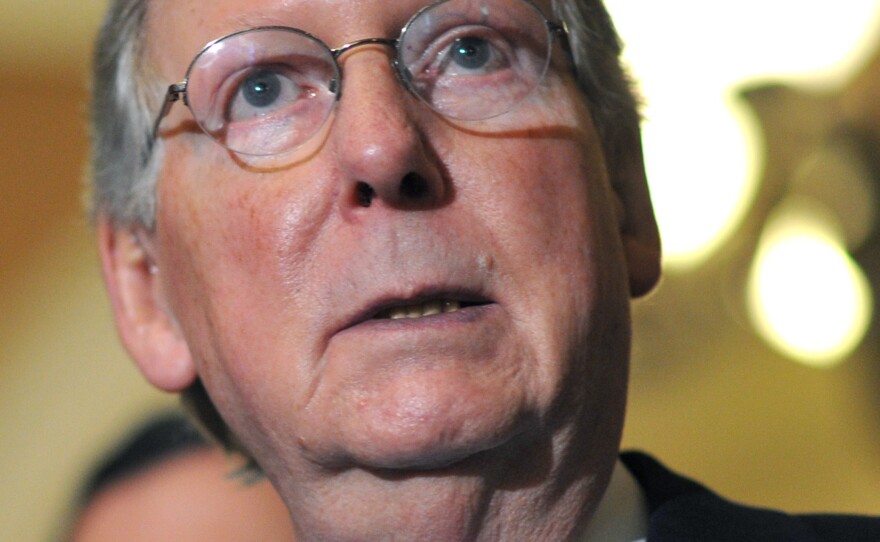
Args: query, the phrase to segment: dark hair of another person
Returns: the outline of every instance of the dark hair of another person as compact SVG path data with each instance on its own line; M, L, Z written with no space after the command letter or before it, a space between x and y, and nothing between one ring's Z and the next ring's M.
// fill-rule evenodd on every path
M168 412L159 415L144 422L128 437L108 453L88 476L79 494L77 501L80 509L88 505L99 492L122 480L141 473L182 453L205 448L211 445L208 441L182 413Z

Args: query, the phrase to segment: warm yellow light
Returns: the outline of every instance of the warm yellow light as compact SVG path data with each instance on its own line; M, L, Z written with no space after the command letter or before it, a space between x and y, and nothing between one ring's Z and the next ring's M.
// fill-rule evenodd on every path
M698 0L670 0L662 2L634 2L630 0L605 0L626 45L625 55L646 101L643 135L647 171L664 245L664 257L667 268L689 268L701 263L726 241L749 209L756 189L763 151L756 123L736 96L737 90L753 81L833 86L849 81L876 47L880 24L880 4L875 0L841 0L831 9L824 3L795 0L743 0L733 3Z
M753 264L749 280L748 297L749 311L758 333L783 354L812 366L831 366L844 359L861 342L870 321L872 310L870 287L860 268L848 256L832 227L810 215L805 207L788 207L768 222Z
M649 120L643 127L645 157L656 215L662 235L665 266L679 269L692 268L702 263L732 234L751 205L756 188L757 170L762 160L757 125L742 105L728 104L718 96L709 94L701 98L680 94L665 95L657 93L657 105L648 109ZM698 115L684 116L681 111L698 111Z

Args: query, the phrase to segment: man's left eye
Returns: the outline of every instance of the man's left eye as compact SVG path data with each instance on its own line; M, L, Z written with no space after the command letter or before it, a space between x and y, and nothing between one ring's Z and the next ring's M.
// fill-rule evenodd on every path
M476 37L464 37L455 40L451 47L450 53L452 61L464 68L469 70L473 70L481 68L487 64L491 58L492 53L490 44L484 39Z
M485 75L499 71L510 66L512 53L506 45L506 40L500 35L490 29L481 29L480 31L458 36L451 41L438 56L437 77L457 75Z
M421 70L439 80L447 76L476 76L490 74L510 67L514 59L514 52L502 34L488 27L468 28L455 29L434 40L433 45L427 49L425 57L433 59L430 65Z

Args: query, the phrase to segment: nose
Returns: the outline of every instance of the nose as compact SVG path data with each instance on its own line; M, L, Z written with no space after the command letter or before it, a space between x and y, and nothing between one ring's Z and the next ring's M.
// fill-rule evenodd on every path
M386 44L366 44L344 54L339 60L343 69L342 94L337 108L332 135L337 164L342 178L346 208L354 212L379 205L406 210L426 209L441 205L448 193L438 159L416 117L417 109L421 107L400 83L387 55L392 51Z

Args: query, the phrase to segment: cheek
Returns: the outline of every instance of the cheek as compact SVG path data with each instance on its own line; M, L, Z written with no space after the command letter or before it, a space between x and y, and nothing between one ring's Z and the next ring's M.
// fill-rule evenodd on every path
M494 224L504 224L504 230L496 228L495 233L505 239L503 245L530 251L536 269L540 269L544 260L548 264L575 263L575 259L590 258L593 245L618 237L617 219L608 212L613 202L601 143L593 127L590 114L574 85L560 80L556 84L544 86L509 116L492 124L494 133L472 138L449 138L446 149L453 181L468 185L461 193L472 207L482 209Z
M479 210L487 243L491 245L497 268L503 275L505 295L524 349L528 349L534 362L528 369L534 377L529 379L530 395L542 404L548 405L568 387L586 388L587 378L582 375L571 377L573 371L591 364L580 363L594 334L603 334L602 326L618 318L615 307L626 302L619 276L621 270L618 232L614 218L609 212L610 192L603 156L592 134L559 128L549 137L527 134L521 138L483 139L462 147L455 160L449 164L451 176L459 182L458 195L463 206ZM515 157L502 160L493 157Z
M159 189L158 230L162 278L172 313L177 317L204 379L209 380L218 366L233 376L228 380L245 383L253 378L253 373L243 374L251 359L275 359L270 350L275 345L294 346L297 308L303 305L302 293L295 282L301 274L291 268L304 268L308 253L292 243L306 244L307 220L303 215L315 214L308 201L292 193L296 187L252 174L229 172L228 166L216 163L185 165L170 160ZM290 254L302 255L300 261L290 261ZM298 224L294 236L292 231L292 223Z
M555 268L576 265L580 268L591 263L596 254L596 245L617 237L616 219L609 211L611 199L603 156L590 141L571 133L571 138L542 138L492 143L490 149L474 146L451 166L455 177L474 180L459 193L469 207L479 209L494 239L493 244L504 252L512 252L511 257L528 263L522 271L544 272L546 267ZM515 159L491 159L498 156L515 157Z
M272 254L266 235L259 235L260 220L247 206L244 196L222 188L216 177L206 177L190 172L178 173L173 169L166 176L167 181L160 184L157 226L160 243L161 271L172 300L178 302L175 310L187 314L193 305L204 306L213 302L234 303L238 298L238 293L248 284L247 277L249 268L260 267L270 274L272 272L265 264ZM250 254L245 254L244 247L250 247Z
M167 290L170 309L184 334L202 380L218 408L239 435L266 432L261 422L277 418L277 409L293 413L300 383L308 383L309 365L302 361L313 358L301 309L309 295L298 286L296 278L307 265L308 252L297 248L305 239L293 235L293 225L300 235L317 211L301 198L295 198L291 187L269 181L257 187L259 176L244 174L222 176L225 167L214 164L189 169L169 167L159 193L158 232L163 287ZM268 396L278 397L270 413L264 399ZM293 254L302 254L301 260L289 261Z

